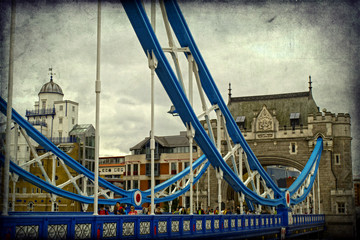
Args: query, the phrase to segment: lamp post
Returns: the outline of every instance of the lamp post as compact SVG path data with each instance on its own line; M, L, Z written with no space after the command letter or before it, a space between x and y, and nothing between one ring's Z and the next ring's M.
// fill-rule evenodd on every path
M98 8L97 31L97 55L96 78L95 84L96 100L96 114L95 141L95 160L94 193L94 211L93 215L98 215L98 191L99 169L99 146L100 142L99 131L99 126L100 104L101 83L100 78L100 57L101 35L101 2L102 1L98 0Z

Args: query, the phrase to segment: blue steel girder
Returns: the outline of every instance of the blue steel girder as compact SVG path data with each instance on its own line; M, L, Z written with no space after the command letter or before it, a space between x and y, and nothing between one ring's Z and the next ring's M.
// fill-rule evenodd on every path
M94 173L90 171L54 145L51 141L44 136L27 121L23 118L13 109L12 112L12 119L22 128L26 131L29 136L48 151L51 151L54 155L63 160L66 165L70 167L78 173L82 174L92 180L94 180ZM79 195L71 192L66 191L51 184L26 171L12 162L10 162L10 171L14 172L29 182L50 193L88 204L93 203L93 197ZM125 190L120 188L101 178L99 178L99 185L117 194L122 196L122 198L112 199L99 199L99 204L113 204L118 201L124 203L135 205L134 194L139 189ZM181 178L190 173L189 167L177 175L160 184L155 187L154 191L157 192L173 184ZM204 163L207 158L203 155L193 163L194 169L198 167L203 163L205 164L205 165L200 172L194 179L195 182L199 180L208 167L209 163ZM186 187L183 189L178 191L172 195L164 198L155 198L156 203L172 200L186 192L190 187ZM5 100L0 96L0 111L4 114L6 114L7 104ZM145 191L140 191L142 197L142 201L140 204L150 201L148 197L150 190ZM4 162L4 157L0 154L0 161Z
M171 25L182 47L189 47L199 69L199 73L203 88L211 104L217 104L225 119L229 135L235 144L239 143L247 155L250 168L257 171L269 187L274 191L275 199L264 198L248 188L238 177L225 162L214 144L202 126L194 112L185 94L163 52L140 1L127 1L122 1L125 10L146 55L150 52L154 53L158 61L156 72L163 86L185 125L190 124L195 128L195 140L209 160L194 179L198 181L211 162L212 167L223 170L223 177L234 190L245 194L246 200L263 205L273 206L286 205L285 193L286 189L279 189L264 170L247 143L236 125L209 72L193 39L178 5L175 1L166 1L165 4ZM12 114L13 120L26 130L27 134L48 151L50 151L77 172L94 181L94 174L59 149L25 120L13 109ZM309 193L315 179L322 149L322 139L319 139L307 164L298 180L288 189L292 197L311 173L310 184L305 190L303 195L291 200L291 204L296 204L304 199ZM23 177L33 184L42 188L49 192L85 203L93 203L92 197L83 196L65 191L42 180L12 163L11 170ZM109 204L119 201L134 204L134 194L137 189L127 191L117 187L100 177L99 185L123 197L119 199L99 199L99 203ZM155 187L155 191L159 191L182 179L190 171L187 167L182 173ZM169 201L183 194L189 189L189 185L169 196L155 199L156 202ZM150 190L142 191L142 203L150 201L149 194ZM5 115L7 103L0 97L0 109ZM194 162L195 168L205 161L205 155ZM315 163L315 171L311 171Z
M197 118L170 65L158 41L140 1L128 1L124 0L122 3L135 32L143 48L145 55L149 52L153 52L158 60L158 65L155 71L164 88L179 114L181 119L185 125L191 123L195 130L195 140L207 157L214 168L219 168L224 172L223 177L235 191L244 193L247 199L263 205L273 206L286 205L285 193L276 186L268 176L261 166L257 167L251 166L258 170L264 179L271 187L275 193L276 199L269 199L258 196L255 192L246 187L242 181L238 177L223 160L221 155L214 144L210 139L206 132ZM234 120L231 118L227 108L222 99L213 81L209 81L208 85L212 85L213 91L212 93L217 102L211 99L213 104L220 104L222 112L229 115L226 120L228 126L233 124ZM195 44L189 45L200 69L204 68L204 64L199 63L200 54L196 59ZM234 141L234 137L232 136L234 142L241 142L240 139L241 134L238 128L233 127L231 135L237 132L239 141ZM249 157L250 152L248 145L243 143ZM168 15L176 14L171 11ZM166 5L168 10L168 1ZM176 35L180 34L175 31ZM207 94L210 99L209 93Z

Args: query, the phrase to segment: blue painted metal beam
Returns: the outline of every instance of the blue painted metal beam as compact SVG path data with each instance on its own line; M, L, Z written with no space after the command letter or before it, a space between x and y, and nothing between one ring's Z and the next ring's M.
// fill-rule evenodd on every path
M143 48L145 55L149 52L153 52L158 60L158 65L156 69L156 72L166 92L177 110L184 125L187 123L191 123L195 130L195 140L207 157L208 159L215 168L220 167L224 174L224 178L231 186L236 191L244 193L247 199L254 201L263 205L273 206L284 205L286 204L285 197L285 193L281 192L276 185L274 186L275 192L279 195L277 199L268 199L260 197L256 193L245 186L231 169L223 160L221 155L214 144L210 139L197 118L170 65L158 41L140 1L128 1L124 0L122 3L126 13ZM219 102L212 102L215 103L222 104Z

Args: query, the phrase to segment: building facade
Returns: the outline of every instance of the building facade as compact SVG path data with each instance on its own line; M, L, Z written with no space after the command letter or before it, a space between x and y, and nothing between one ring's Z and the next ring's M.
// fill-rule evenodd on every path
M125 162L125 157L123 156L114 156L110 157L100 157L99 160L99 176L110 182L116 186L124 189L123 178L126 167ZM115 198L117 197L116 195Z
M155 136L155 152L154 156L155 162L154 168L155 172L155 186L165 181L174 176L190 165L189 155L190 151L188 138L186 136L186 132L182 132L178 135L168 136ZM151 188L151 166L150 138L147 137L130 149L133 154L125 156L125 170L123 179L124 181L124 189L128 190L131 189L135 189L146 190ZM178 198L178 205L189 207L189 192ZM198 147L194 145L193 150L193 161L197 159L200 155L198 155ZM164 207L164 202L159 206Z

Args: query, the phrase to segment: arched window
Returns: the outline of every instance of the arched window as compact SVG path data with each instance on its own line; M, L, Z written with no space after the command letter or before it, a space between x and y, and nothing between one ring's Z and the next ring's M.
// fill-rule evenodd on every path
M33 202L29 202L27 206L27 208L29 212L33 212L34 208L34 203Z
M59 206L57 202L52 203L54 204L54 212L58 212L59 210Z

